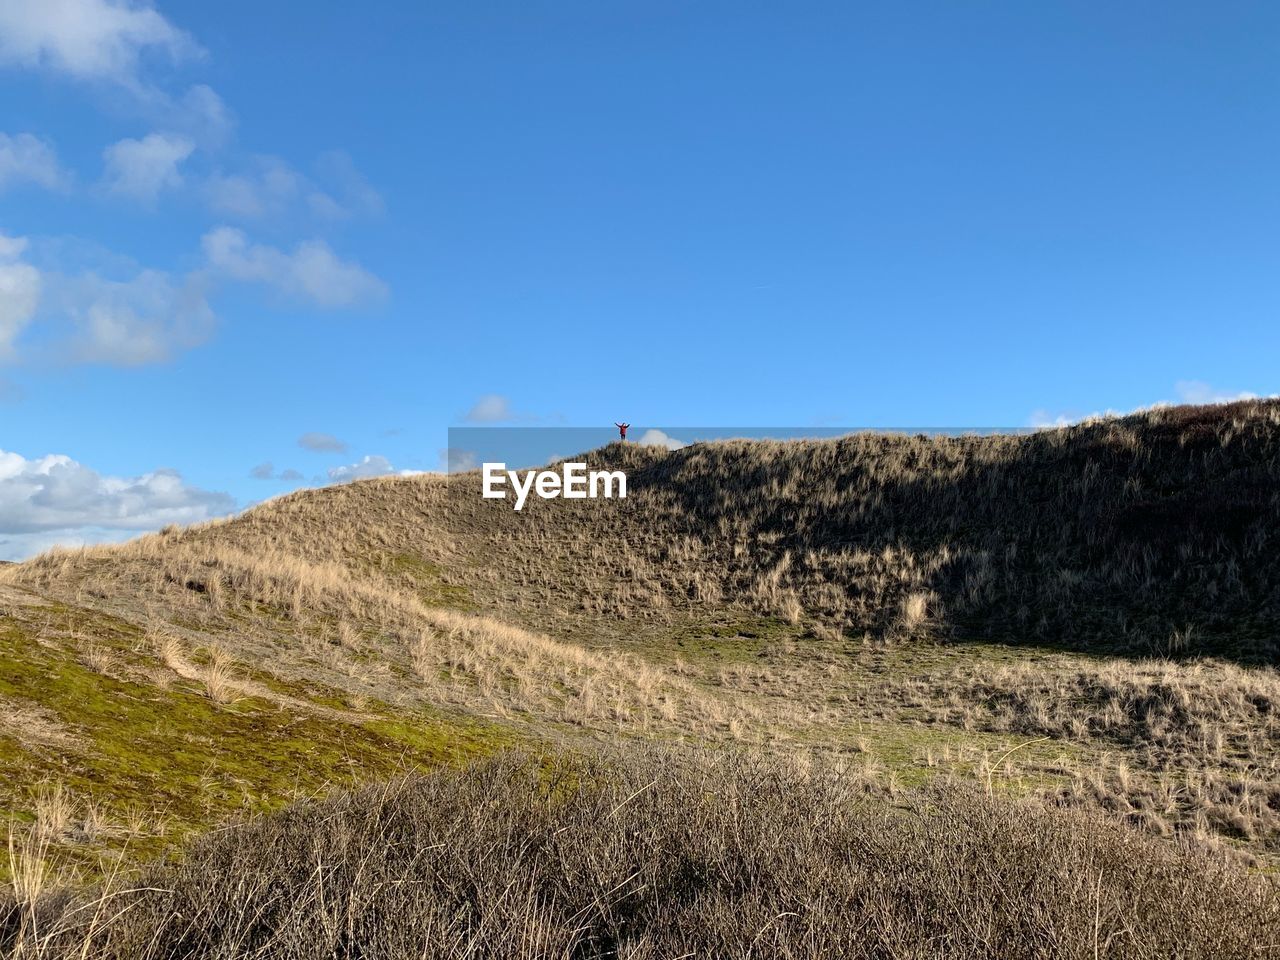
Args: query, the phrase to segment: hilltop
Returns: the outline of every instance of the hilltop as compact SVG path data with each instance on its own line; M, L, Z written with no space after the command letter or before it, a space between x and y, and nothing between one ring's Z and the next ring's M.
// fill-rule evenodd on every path
M1210 407L1175 407L1018 436L933 437L866 433L825 441L721 441L674 450L614 444L583 456L593 466L627 471L626 501L530 501L520 513L479 495L479 473L373 479L285 495L228 520L149 535L123 545L53 552L0 571L0 804L16 816L20 835L91 875L104 857L146 860L241 811L270 811L294 799L512 749L586 751L644 741L766 752L789 763L839 760L882 798L955 782L1102 816L1151 833L1225 846L1246 859L1280 857L1280 678L1280 402L1254 401Z
M825 441L707 443L672 451L614 445L600 452L599 463L627 469L632 496L624 508L610 511L588 504L535 504L539 516L516 518L465 493L450 509L460 550L479 568L551 570L536 586L551 604L583 597L581 608L610 617L644 616L649 609L720 606L725 600L794 619L802 618L846 636L889 640L927 624L933 637L1049 645L1077 650L1167 655L1214 654L1243 662L1276 663L1280 650L1280 574L1274 540L1280 519L1280 403L1250 402L1207 408L1172 408L1027 435L958 437L861 434ZM532 565L529 544L558 561ZM466 535L479 527L488 531L480 549Z
M1039 644L1080 650L1175 655L1212 654L1243 662L1274 663L1280 653L1280 577L1274 540L1280 517L1280 402L1168 408L1024 436L931 437L864 433L827 441L725 441L674 450L617 444L584 455L593 465L627 470L631 494L625 502L531 501L522 513L480 497L477 474L386 479L296 493L226 522L166 535L110 555L131 566L228 551L339 566L347 577L418 587L433 604L531 622L557 635L588 641L622 621L678 619L732 606L806 622L847 637L887 640L927 623L931 637ZM20 580L57 586L38 562ZM86 573L60 558L60 571L73 578Z

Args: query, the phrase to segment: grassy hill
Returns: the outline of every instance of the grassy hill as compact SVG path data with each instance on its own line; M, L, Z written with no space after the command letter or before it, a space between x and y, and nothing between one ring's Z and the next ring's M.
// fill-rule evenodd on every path
M1137 416L1027 435L961 438L860 434L829 441L708 443L673 451L613 444L598 459L627 469L632 493L624 509L602 511L595 502L532 501L522 516L464 490L452 504L450 529L466 559L489 575L530 565L532 543L556 559L522 575L542 575L534 592L562 605L583 596L577 611L620 617L698 602L716 608L726 600L792 618L802 617L849 636L891 637L928 621L937 636L1164 655L1210 653L1238 660L1276 664L1280 649L1280 590L1275 539L1280 519L1280 404L1266 402L1159 409Z
M513 747L551 757L607 749L616 759L655 741L669 750L761 755L792 770L836 764L882 807L929 809L938 790L1035 804L1049 837L1062 816L1122 825L1107 845L1141 831L1169 850L1187 842L1266 868L1280 858L1280 402L1169 408L1023 436L944 438L863 434L827 441L706 443L674 451L616 444L588 454L589 463L628 471L626 501L530 501L522 512L479 496L479 474L371 480L290 494L226 521L151 535L120 546L54 552L0 571L0 806L11 813L14 856L0 871L29 892L47 862L89 878L189 848L194 837L231 817L410 772L460 765Z

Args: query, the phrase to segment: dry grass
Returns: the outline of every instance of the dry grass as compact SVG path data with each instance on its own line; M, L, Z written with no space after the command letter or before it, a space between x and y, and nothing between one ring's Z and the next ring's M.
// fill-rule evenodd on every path
M82 662L101 673L126 671L120 640L62 628L66 609L107 614L140 631L128 640L153 654L149 683L163 676L220 704L241 696L270 698L289 709L291 690L314 683L355 711L446 709L509 723L548 739L634 737L767 744L781 754L808 748L849 753L907 782L957 772L999 791L1014 780L1062 805L1085 807L1177 839L1226 837L1267 858L1280 857L1280 770L1276 768L1279 646L1280 404L1249 402L1208 409L1179 408L1019 437L949 438L861 435L823 442L723 442L670 451L612 444L592 458L629 471L627 501L531 501L521 513L479 497L476 476L386 479L300 492L225 521L143 537L126 545L54 552L0 572L5 604L46 604L41 641L77 645ZM965 643L991 640L1042 652L1001 668L965 654ZM0 703L30 729L61 723L10 698Z
M66 788L61 783L45 783L38 785L34 798L35 833L46 841L57 839L70 830L75 816L75 805Z
M114 825L108 821L99 805L89 798L75 796L62 782L50 780L35 784L29 804L33 819L30 830L16 831L11 827L11 837L19 834L46 849L68 843L75 844L93 843L105 832L114 830Z
M930 607L936 603L936 599L926 592L916 591L906 595L901 602L901 611L899 622L901 633L907 637L917 636L930 619Z
M20 921L22 927L31 928L34 908L52 884L53 871L48 858L50 839L38 831L30 831L20 834L11 828L7 835L9 873L8 894L13 908L26 914L26 918Z
M132 890L116 892L110 921L92 923L97 892L34 907L0 903L0 947L20 941L22 958L319 958L604 957L977 958L1255 958L1273 954L1280 942L1280 898L1274 885L1209 854L1140 840L1096 818L991 800L962 789L901 797L895 808L865 798L865 782L822 765L806 770L749 760L700 761L663 754L600 764L561 760L552 766L511 757L485 766L370 788L222 831L199 844L182 864L153 871Z
M190 558L170 581L219 604L236 584L207 575L220 556L247 555L284 577L325 578L327 593L352 579L410 589L430 605L473 604L563 637L618 636L633 624L657 629L729 604L848 635L912 640L917 632L1181 656L1207 654L1274 662L1280 617L1272 539L1280 517L1273 493L1280 453L1280 403L1251 401L1209 408L1172 408L1027 436L923 437L860 434L832 441L708 443L674 451L614 444L592 456L601 463L628 469L630 495L626 501L533 501L520 514L478 495L478 475L402 478L340 486L283 497L234 520L154 535L125 548L54 554L0 573L21 583L52 586L74 578L81 592L103 591L105 559ZM290 616L306 614L304 594L281 598ZM362 643L355 618L339 640L345 646ZM125 568L116 583L147 573Z
M91 669L99 673L110 675L115 665L115 661L110 651L98 644L89 640L83 648L81 658L83 663Z
M225 704L233 702L239 696L239 688L236 683L237 674L234 659L220 647L215 645L207 649L207 658L199 673L205 692L209 699L217 703Z
M1273 856L1280 848L1280 677L1274 669L1204 660L1185 662L1089 660L1062 655L976 669L971 661L960 667L885 678L867 689L848 707L851 717L875 711L868 701L877 697L879 715L909 714L958 729L1039 738L1080 748L1090 760L1070 767L1071 785L1052 791L1061 803L1093 805L1159 834L1186 832L1201 838L1223 836L1252 842L1255 850Z
M440 532L423 549L422 558L442 568L445 586L462 589L485 606L567 636L620 635L617 624L654 631L727 604L789 619L799 616L847 636L913 640L910 628L927 624L931 634L1159 655L1214 655L1274 663L1280 618L1273 539L1280 515L1273 493L1280 456L1280 403L1259 401L1209 408L1175 408L1026 436L922 437L861 434L831 441L723 441L669 451L616 444L592 454L595 461L628 470L630 498L603 507L592 501L533 501L517 516L504 502L481 500L476 475L382 483L325 494L327 508L341 517L359 500L361 513L378 517L378 534L349 530L350 562L388 551L390 568L408 540L395 533L401 523L424 523ZM309 547L293 528L316 505L286 498L236 536L293 538L300 551ZM448 573L467 569L465 581Z
M293 635L326 670L368 687L357 692L399 702L409 697L481 710L498 716L531 713L567 725L628 723L642 731L669 724L676 713L685 725L712 732L749 721L747 708L711 698L680 677L666 675L631 655L604 655L493 619L427 605L410 589L359 577L335 563L313 563L280 552L248 552L194 538L176 542L173 535L155 535L116 548L47 555L21 568L43 585L52 586L82 576L77 588L146 604L151 616L168 605L173 619L198 620L203 634L218 636L220 645L197 673L212 700L232 696L237 686L230 666L233 643L241 659L255 659L256 651L246 645L254 637L240 626L250 611L275 634ZM180 641L165 637L153 641L162 659L181 676L193 675ZM418 678L411 687L401 680L401 666Z
M79 738L55 717L51 712L36 705L18 702L0 697L0 728L21 742L36 746L61 748L75 745Z
M188 677L192 675L192 668L187 659L185 648L178 638L162 634L153 633L148 637L150 645L165 665L180 676Z

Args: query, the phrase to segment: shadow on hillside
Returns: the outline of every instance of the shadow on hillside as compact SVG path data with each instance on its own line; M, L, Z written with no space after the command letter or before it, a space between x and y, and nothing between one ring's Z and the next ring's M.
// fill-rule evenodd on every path
M847 558L893 554L930 570L914 587L907 567L896 572L908 588L930 594L937 629L952 639L1051 645L1067 649L1163 656L1217 655L1246 662L1277 662L1280 645L1280 550L1280 403L1246 402L1220 406L1171 408L1025 436L945 439L866 434L809 443L714 442L660 455L613 446L600 453L629 467L633 490L675 500L683 536L704 537L719 530L744 543L758 570L789 556L789 581L803 593L809 580L835 581L855 608L869 593ZM898 606L882 601L878 630L890 631ZM878 576L896 575L889 560Z

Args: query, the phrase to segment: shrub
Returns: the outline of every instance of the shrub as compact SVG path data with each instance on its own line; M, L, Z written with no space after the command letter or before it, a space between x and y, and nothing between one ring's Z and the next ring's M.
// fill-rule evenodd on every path
M110 919L88 934L93 910L69 903L27 956L236 958L677 957L793 958L1258 957L1280 942L1280 900L1273 884L1203 850L1161 843L1083 814L991 799L964 788L910 795L891 806L832 769L802 772L775 762L724 758L708 761L664 752L621 763L504 757L461 771L442 771L304 804L208 836L178 865L162 867L110 901ZM21 923L12 904L6 926L11 949Z

